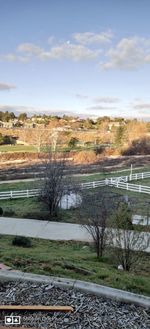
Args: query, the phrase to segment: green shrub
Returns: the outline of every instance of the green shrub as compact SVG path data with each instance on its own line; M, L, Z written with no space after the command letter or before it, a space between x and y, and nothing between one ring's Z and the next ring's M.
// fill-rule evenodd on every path
M0 208L0 216L4 215L3 214L3 210L1 206Z
M28 248L32 247L32 244L30 238L21 236L15 236L12 241L12 245L23 247Z
M14 216L15 215L15 211L11 209L7 208L4 212L4 216L8 217L6 216L10 217L8 216Z

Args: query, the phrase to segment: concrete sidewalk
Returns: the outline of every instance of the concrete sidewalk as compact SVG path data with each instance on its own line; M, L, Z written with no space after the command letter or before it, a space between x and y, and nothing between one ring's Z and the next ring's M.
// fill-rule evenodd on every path
M70 240L88 242L93 241L90 234L88 232L82 225L58 222L44 221L32 219L10 218L4 217L0 217L0 234L11 235L17 235L51 240ZM143 232L143 239L149 239L150 233L148 232ZM145 251L150 253L150 244ZM134 250L139 250L134 247Z
M84 229L81 225L77 224L64 223L58 222L54 222L38 220L30 219L12 218L0 217L0 234L17 235L21 235L30 237L46 239L51 240L69 240L84 241L88 241L92 240L86 229Z
M79 290L82 292L90 294L97 296L102 296L120 301L121 302L130 303L138 305L145 307L149 307L150 305L150 297L141 295L118 289L100 285L95 283L78 280L73 279L42 275L22 272L20 271L15 271L11 270L13 271L0 271L0 281L3 282L11 281L20 282L30 282L46 284L66 289L70 288L71 289Z

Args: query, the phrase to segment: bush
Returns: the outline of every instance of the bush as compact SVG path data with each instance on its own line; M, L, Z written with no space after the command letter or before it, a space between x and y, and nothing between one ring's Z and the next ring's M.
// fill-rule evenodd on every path
M12 245L17 246L28 248L30 248L32 245L30 238L21 236L15 236L12 241Z
M0 216L4 215L3 214L3 210L1 206L0 208Z
M103 152L103 155L106 157L115 156L119 156L121 153L121 149L119 148L110 148L106 147Z
M145 137L140 139L134 140L133 140L131 144L127 149L122 152L122 155L130 155L128 156L133 155L149 155L150 153L150 139L149 137Z
M5 217L14 216L15 215L15 211L11 209L7 208L8 209L4 210L4 215Z
M69 147L72 148L76 147L76 145L77 145L79 141L78 138L74 137L71 137L71 138L68 144Z
M4 137L0 132L0 145L11 144L15 144L16 143L16 139L14 137L5 135Z
M93 163L97 161L97 157L95 152L92 150L88 151L86 151L76 152L78 153L74 155L74 162L77 163Z

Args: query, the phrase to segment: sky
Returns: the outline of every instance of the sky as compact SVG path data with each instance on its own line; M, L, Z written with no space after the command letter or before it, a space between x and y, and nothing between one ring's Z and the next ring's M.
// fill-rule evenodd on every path
M109 116L139 118L145 120L150 120L150 21L149 17L150 9L150 0L34 0L0 0L0 110L16 111L16 113L25 112L29 114L43 113L83 115L91 117Z

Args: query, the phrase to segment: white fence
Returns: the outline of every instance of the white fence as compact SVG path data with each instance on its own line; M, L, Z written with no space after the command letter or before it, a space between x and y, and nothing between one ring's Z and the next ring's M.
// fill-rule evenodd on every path
M119 182L119 181L115 183L110 183L107 185L118 188L123 189L134 192L138 192L143 193L150 194L150 187L148 186L139 185L133 184L123 182Z
M99 180L101 181L96 181L84 183L80 184L80 187L83 189L87 189L96 188L102 186L106 186L107 184L106 185L106 180Z
M34 189L30 190L26 190L10 191L6 191L0 192L0 200L5 199L11 199L20 198L31 197L38 196L40 192L40 190L38 189Z
M34 197L40 195L40 189L34 189L30 190L24 190L12 191L8 191L0 192L0 200L9 199L23 198L28 197ZM86 183L84 183L80 184L81 189L87 189L96 188L100 186L105 186L107 185L105 180L101 181L97 181Z
M150 172L147 172L143 173L138 173L127 176L124 176L107 178L103 180L90 182L80 184L81 189L91 189L99 187L106 186L114 187L127 190L130 191L142 193L150 194L150 187L148 186L139 185L128 183L128 181L137 180L141 179L148 178L150 177ZM0 192L0 200L9 199L21 198L38 196L40 193L40 189L33 189L29 190L28 188L28 190L8 191Z
M116 181L126 182L131 181L143 179L150 178L150 172L147 172L143 173L139 173L131 174L127 176L114 177L108 178L108 181L111 181L112 184L113 182L116 183Z

